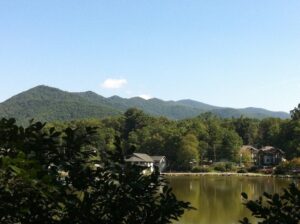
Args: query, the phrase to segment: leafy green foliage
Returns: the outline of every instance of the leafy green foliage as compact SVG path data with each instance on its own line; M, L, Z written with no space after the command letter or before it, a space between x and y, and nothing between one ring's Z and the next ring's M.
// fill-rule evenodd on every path
M261 197L257 200L253 201L248 199L247 193L242 193L242 197L246 200L245 205L252 213L253 216L259 219L258 224L298 224L300 220L300 191L295 184L291 184L288 188L284 190L283 194L279 195L280 194L272 194L264 193L263 197L265 198ZM244 219L239 222L242 224L250 224L248 218L244 218Z
M248 118L241 117L239 118L238 118L232 122L235 130L242 139L244 145L253 145L257 144L258 133L259 127L258 129L259 122L260 121Z
M280 135L279 140L280 140L278 144L279 146L285 149L286 155L288 159L291 159L295 157L300 157L300 120L290 120L281 123L281 127L279 137Z
M291 116L293 120L300 120L300 104L298 104L298 106L291 111Z
M177 200L169 187L157 172L147 176L142 174L141 168L125 164L119 137L115 141L115 150L111 151L96 147L99 141L97 129L89 126L71 127L66 127L59 131L52 127L40 122L32 123L26 128L17 126L14 119L1 119L0 124L0 215L0 222L9 224L18 223L48 223L52 224L68 223L72 224L95 223L115 224L130 223L158 223L165 224L177 219L183 214L185 209L191 209L189 203Z
M236 168L233 163L229 162L218 162L220 163L216 163L214 166L214 170L222 172L236 171Z
M259 124L259 136L258 143L261 145L269 145L273 144L277 145L280 144L280 134L281 128L280 126L282 122L280 119L272 118L262 120Z
M212 168L208 167L200 166L197 166L193 167L191 171L195 173L202 173L211 172L212 170Z
M300 171L300 157L296 158L295 158L289 161L285 161L280 163L276 168L274 171L275 174L294 174Z
M184 136L183 136L180 142L180 146L178 151L177 154L177 158L180 158L178 165L178 167L182 170L187 170L192 168L193 166L198 165L199 161L199 151L198 146L199 148L199 143L195 135L194 135L190 133Z
M228 131L225 131L222 141L222 148L219 153L219 156L220 154L222 158L225 158L230 161L237 162L238 162L239 157L238 153L240 149L242 144L242 140L241 139L237 133L231 130L226 130Z

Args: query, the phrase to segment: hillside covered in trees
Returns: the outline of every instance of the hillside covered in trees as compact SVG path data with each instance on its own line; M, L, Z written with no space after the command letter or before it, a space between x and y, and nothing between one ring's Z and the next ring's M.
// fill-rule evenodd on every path
M60 90L55 88L44 86L38 86L27 91L21 93L11 98L0 104L0 117L13 117L17 119L18 123L25 124L32 118L39 121L66 121L91 118L105 118L111 116L120 115L130 108L134 107L142 110L146 113L157 117L162 116L175 120L182 119L192 118L204 113L209 112L223 118L229 118L233 117L237 118L243 116L245 117L261 119L269 117L284 118L289 118L288 114L284 112L274 112L258 108L252 108L238 109L217 107L191 100L169 101L165 101L155 98L147 100L137 97L128 99L115 96L107 98L101 96L91 91L78 93L73 93Z

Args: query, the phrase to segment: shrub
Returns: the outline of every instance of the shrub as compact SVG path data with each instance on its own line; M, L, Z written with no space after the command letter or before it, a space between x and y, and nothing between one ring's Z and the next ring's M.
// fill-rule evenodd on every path
M267 167L269 168L265 168L258 170L259 173L268 174L272 174L274 171L275 170L271 167Z
M281 163L283 164L279 164L274 170L273 173L276 175L282 175L288 173L289 167L288 169L287 164Z
M222 172L226 172L226 167L225 163L218 163L214 165L214 170Z
M231 171L235 171L236 169L236 165L235 167L234 163L228 162L218 162L220 163L215 163L214 168L214 170L221 172Z
M281 163L275 168L274 173L275 174L286 174L293 173L298 170L300 169L300 158L298 157L299 158L295 158L290 161L286 161Z
M300 157L298 157L293 159L290 161L290 162L292 169L299 169L300 167Z
M226 171L236 171L236 167L234 163L228 162L226 162L225 165Z
M247 170L243 168L244 169L240 169L236 172L239 173L247 173L248 171Z
M192 172L197 173L197 172L202 173L209 172L212 170L208 167L201 166L197 166L192 168Z
M248 172L255 172L253 173L258 172L258 167L256 166L252 166L248 168Z

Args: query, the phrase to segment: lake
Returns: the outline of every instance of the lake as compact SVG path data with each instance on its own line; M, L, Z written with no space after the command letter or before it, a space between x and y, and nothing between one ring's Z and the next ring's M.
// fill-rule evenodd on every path
M266 191L270 193L281 192L282 187L286 187L294 180L288 179L282 179L271 177L256 177L234 176L219 176L208 175L204 176L170 176L166 177L173 189L174 194L178 197L178 199L191 202L193 207L194 207L198 210L189 211L185 213L178 223L183 224L229 224L238 223L239 220L246 216L251 218L250 213L242 204L241 192L247 192L249 199L256 199Z

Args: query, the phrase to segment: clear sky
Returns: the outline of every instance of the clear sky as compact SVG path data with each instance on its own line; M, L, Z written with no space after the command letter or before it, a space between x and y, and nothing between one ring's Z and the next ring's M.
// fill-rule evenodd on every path
M192 99L219 106L228 106L238 108L252 106L276 110L290 111L300 102L300 0L208 0L204 1L198 0L93 0L0 0L0 102L15 94L40 84L56 87L69 91L84 91L91 90L105 96L118 95L125 97L139 96L160 98L165 100Z

